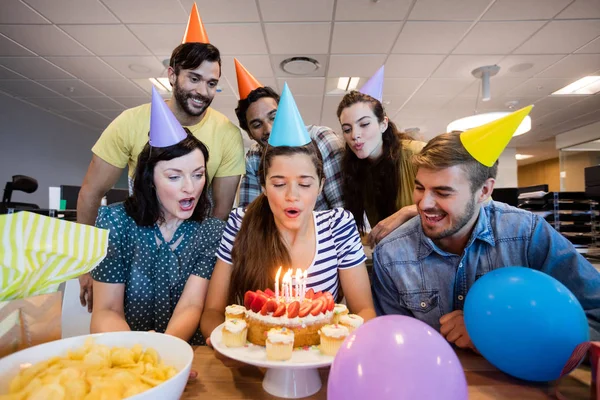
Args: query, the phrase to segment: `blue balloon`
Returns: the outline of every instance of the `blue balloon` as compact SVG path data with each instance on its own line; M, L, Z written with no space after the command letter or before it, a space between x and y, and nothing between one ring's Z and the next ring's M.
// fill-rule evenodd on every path
M487 360L499 369L510 375L526 380L535 381L548 381L557 379L576 346L583 342L589 341L589 328L587 319L583 309L576 297L561 283L552 277L539 271L521 267L504 267L490 272L478 279L469 291L464 305L464 320L467 331L474 345Z

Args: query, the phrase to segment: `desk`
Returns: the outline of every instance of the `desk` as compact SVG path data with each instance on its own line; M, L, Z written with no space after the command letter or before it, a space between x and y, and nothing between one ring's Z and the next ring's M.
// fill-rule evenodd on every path
M259 368L248 365L240 368L227 368L216 358L210 348L202 346L195 349L195 355L192 368L198 372L199 378L195 381L188 384L181 400L196 400L208 398L233 400L238 399L278 399L264 392L262 388L262 382L263 374ZM555 384L533 384L516 380L499 371L481 357L469 352L458 351L458 356L465 370L469 389L469 400L535 400L556 399L553 395L555 388ZM570 400L589 400L591 391L590 384L591 373L587 367L581 367L569 375L558 381L560 392ZM326 400L326 392L328 368L320 369L323 385L322 389L315 395L309 398Z

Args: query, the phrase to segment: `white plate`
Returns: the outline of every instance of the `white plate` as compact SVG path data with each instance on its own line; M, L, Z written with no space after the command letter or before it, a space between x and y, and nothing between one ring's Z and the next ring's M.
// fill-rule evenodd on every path
M267 368L303 369L312 368L317 368L330 366L334 358L333 356L322 355L317 346L313 346L307 349L301 348L294 349L291 360L281 361L275 361L267 360L265 347L252 344L248 342L245 347L233 348L226 347L222 342L222 328L224 324L220 324L211 334L211 343L215 349L227 357L249 364L260 367Z

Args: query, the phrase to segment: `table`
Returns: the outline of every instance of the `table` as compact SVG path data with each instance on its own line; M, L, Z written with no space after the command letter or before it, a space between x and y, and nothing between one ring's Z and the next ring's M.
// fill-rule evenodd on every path
M259 368L249 365L238 368L229 368L223 365L221 361L215 357L212 349L204 346L195 349L195 353L192 369L198 371L199 378L195 381L188 384L181 400L214 399L277 399L262 390L263 373ZM555 399L554 395L556 384L536 384L524 382L512 378L498 370L481 357L467 351L458 351L458 356L465 370L469 389L469 400L532 400ZM580 367L570 375L558 381L558 387L562 395L571 400L592 400L590 383L591 375L588 367ZM326 400L326 385L329 368L320 369L323 387L318 393L310 398Z

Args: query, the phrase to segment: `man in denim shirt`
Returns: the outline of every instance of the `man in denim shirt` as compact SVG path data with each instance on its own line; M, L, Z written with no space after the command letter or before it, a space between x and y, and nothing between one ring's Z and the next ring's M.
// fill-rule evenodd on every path
M555 230L542 218L530 212L491 200L497 169L497 156L488 168L466 150L458 133L447 133L432 139L413 160L418 167L414 197L419 214L389 235L375 248L372 289L378 315L399 314L411 316L423 321L441 332L448 341L462 348L473 348L463 322L463 307L468 290L479 277L494 269L509 266L522 266L537 269L554 277L571 290L585 310L591 330L591 340L600 340L600 273L576 251L572 244Z

